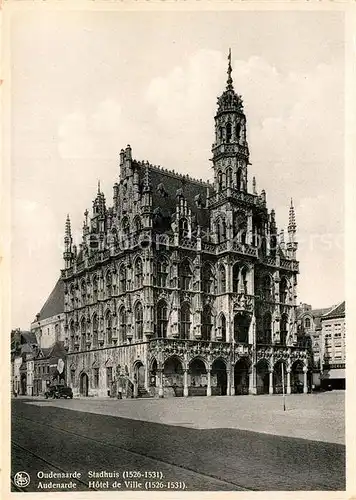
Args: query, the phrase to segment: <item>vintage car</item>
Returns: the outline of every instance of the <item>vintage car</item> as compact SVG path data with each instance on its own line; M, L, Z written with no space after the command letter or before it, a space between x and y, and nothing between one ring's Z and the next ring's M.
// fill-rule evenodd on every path
M55 399L64 398L68 398L72 399L73 397L73 393L71 388L66 386L60 385L52 385L47 388L47 390L44 395L46 399L51 398Z

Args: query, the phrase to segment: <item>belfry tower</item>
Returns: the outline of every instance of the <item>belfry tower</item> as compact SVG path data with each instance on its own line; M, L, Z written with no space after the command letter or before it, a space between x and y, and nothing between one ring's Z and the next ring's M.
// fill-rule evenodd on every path
M228 58L228 68L227 72L228 76L226 89L218 99L218 109L215 118L215 141L212 147L215 184L216 191L220 192L225 189L230 187L239 191L247 191L247 166L249 162L249 154L248 145L246 139L246 117L244 113L242 98L234 90L232 77L231 54L230 48Z

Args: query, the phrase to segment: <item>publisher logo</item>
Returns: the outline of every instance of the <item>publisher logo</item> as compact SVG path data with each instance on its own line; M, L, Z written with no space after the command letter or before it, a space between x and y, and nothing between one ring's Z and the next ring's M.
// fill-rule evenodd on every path
M17 487L21 487L23 488L27 487L30 483L30 477L28 473L23 471L19 471L21 472L17 472L14 477L14 483Z

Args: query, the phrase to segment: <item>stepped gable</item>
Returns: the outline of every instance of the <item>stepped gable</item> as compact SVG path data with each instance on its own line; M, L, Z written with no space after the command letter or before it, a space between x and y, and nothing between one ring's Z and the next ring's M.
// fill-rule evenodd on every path
M187 175L184 175L158 167L152 165L148 165L152 193L153 209L160 208L163 218L170 218L171 214L175 213L177 202L177 193L180 189L183 196L187 201L188 207L191 209L192 215L196 217L196 222L203 227L209 225L209 211L205 208L206 202L207 188L212 187L209 183L194 179ZM143 183L145 169L147 165L142 162L137 162L140 172L140 181ZM197 206L196 197L200 198L200 207Z
M41 320L55 316L60 314L64 312L64 282L60 278L56 284L50 295L45 303L39 313L39 320Z

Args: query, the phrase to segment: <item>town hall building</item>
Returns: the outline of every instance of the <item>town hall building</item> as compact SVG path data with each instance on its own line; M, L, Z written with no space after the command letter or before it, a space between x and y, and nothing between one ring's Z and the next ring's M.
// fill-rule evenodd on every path
M64 268L61 277L64 283L64 318L67 384L73 388L74 395L139 397L147 396L166 397L173 396L278 393L282 391L282 372L286 393L292 392L302 385L307 392L307 352L298 346L296 317L298 268L295 213L292 202L289 209L288 236L277 229L274 210L267 210L265 191L257 193L255 178L250 193L248 188L249 149L246 136L247 124L242 99L233 88L231 58L229 54L227 87L218 99L215 121L215 141L212 146L213 182L201 181L135 159L130 146L120 152L120 171L113 187L113 201L109 207L99 185L92 212L85 211L82 242L77 246L73 244L69 216L65 228Z

